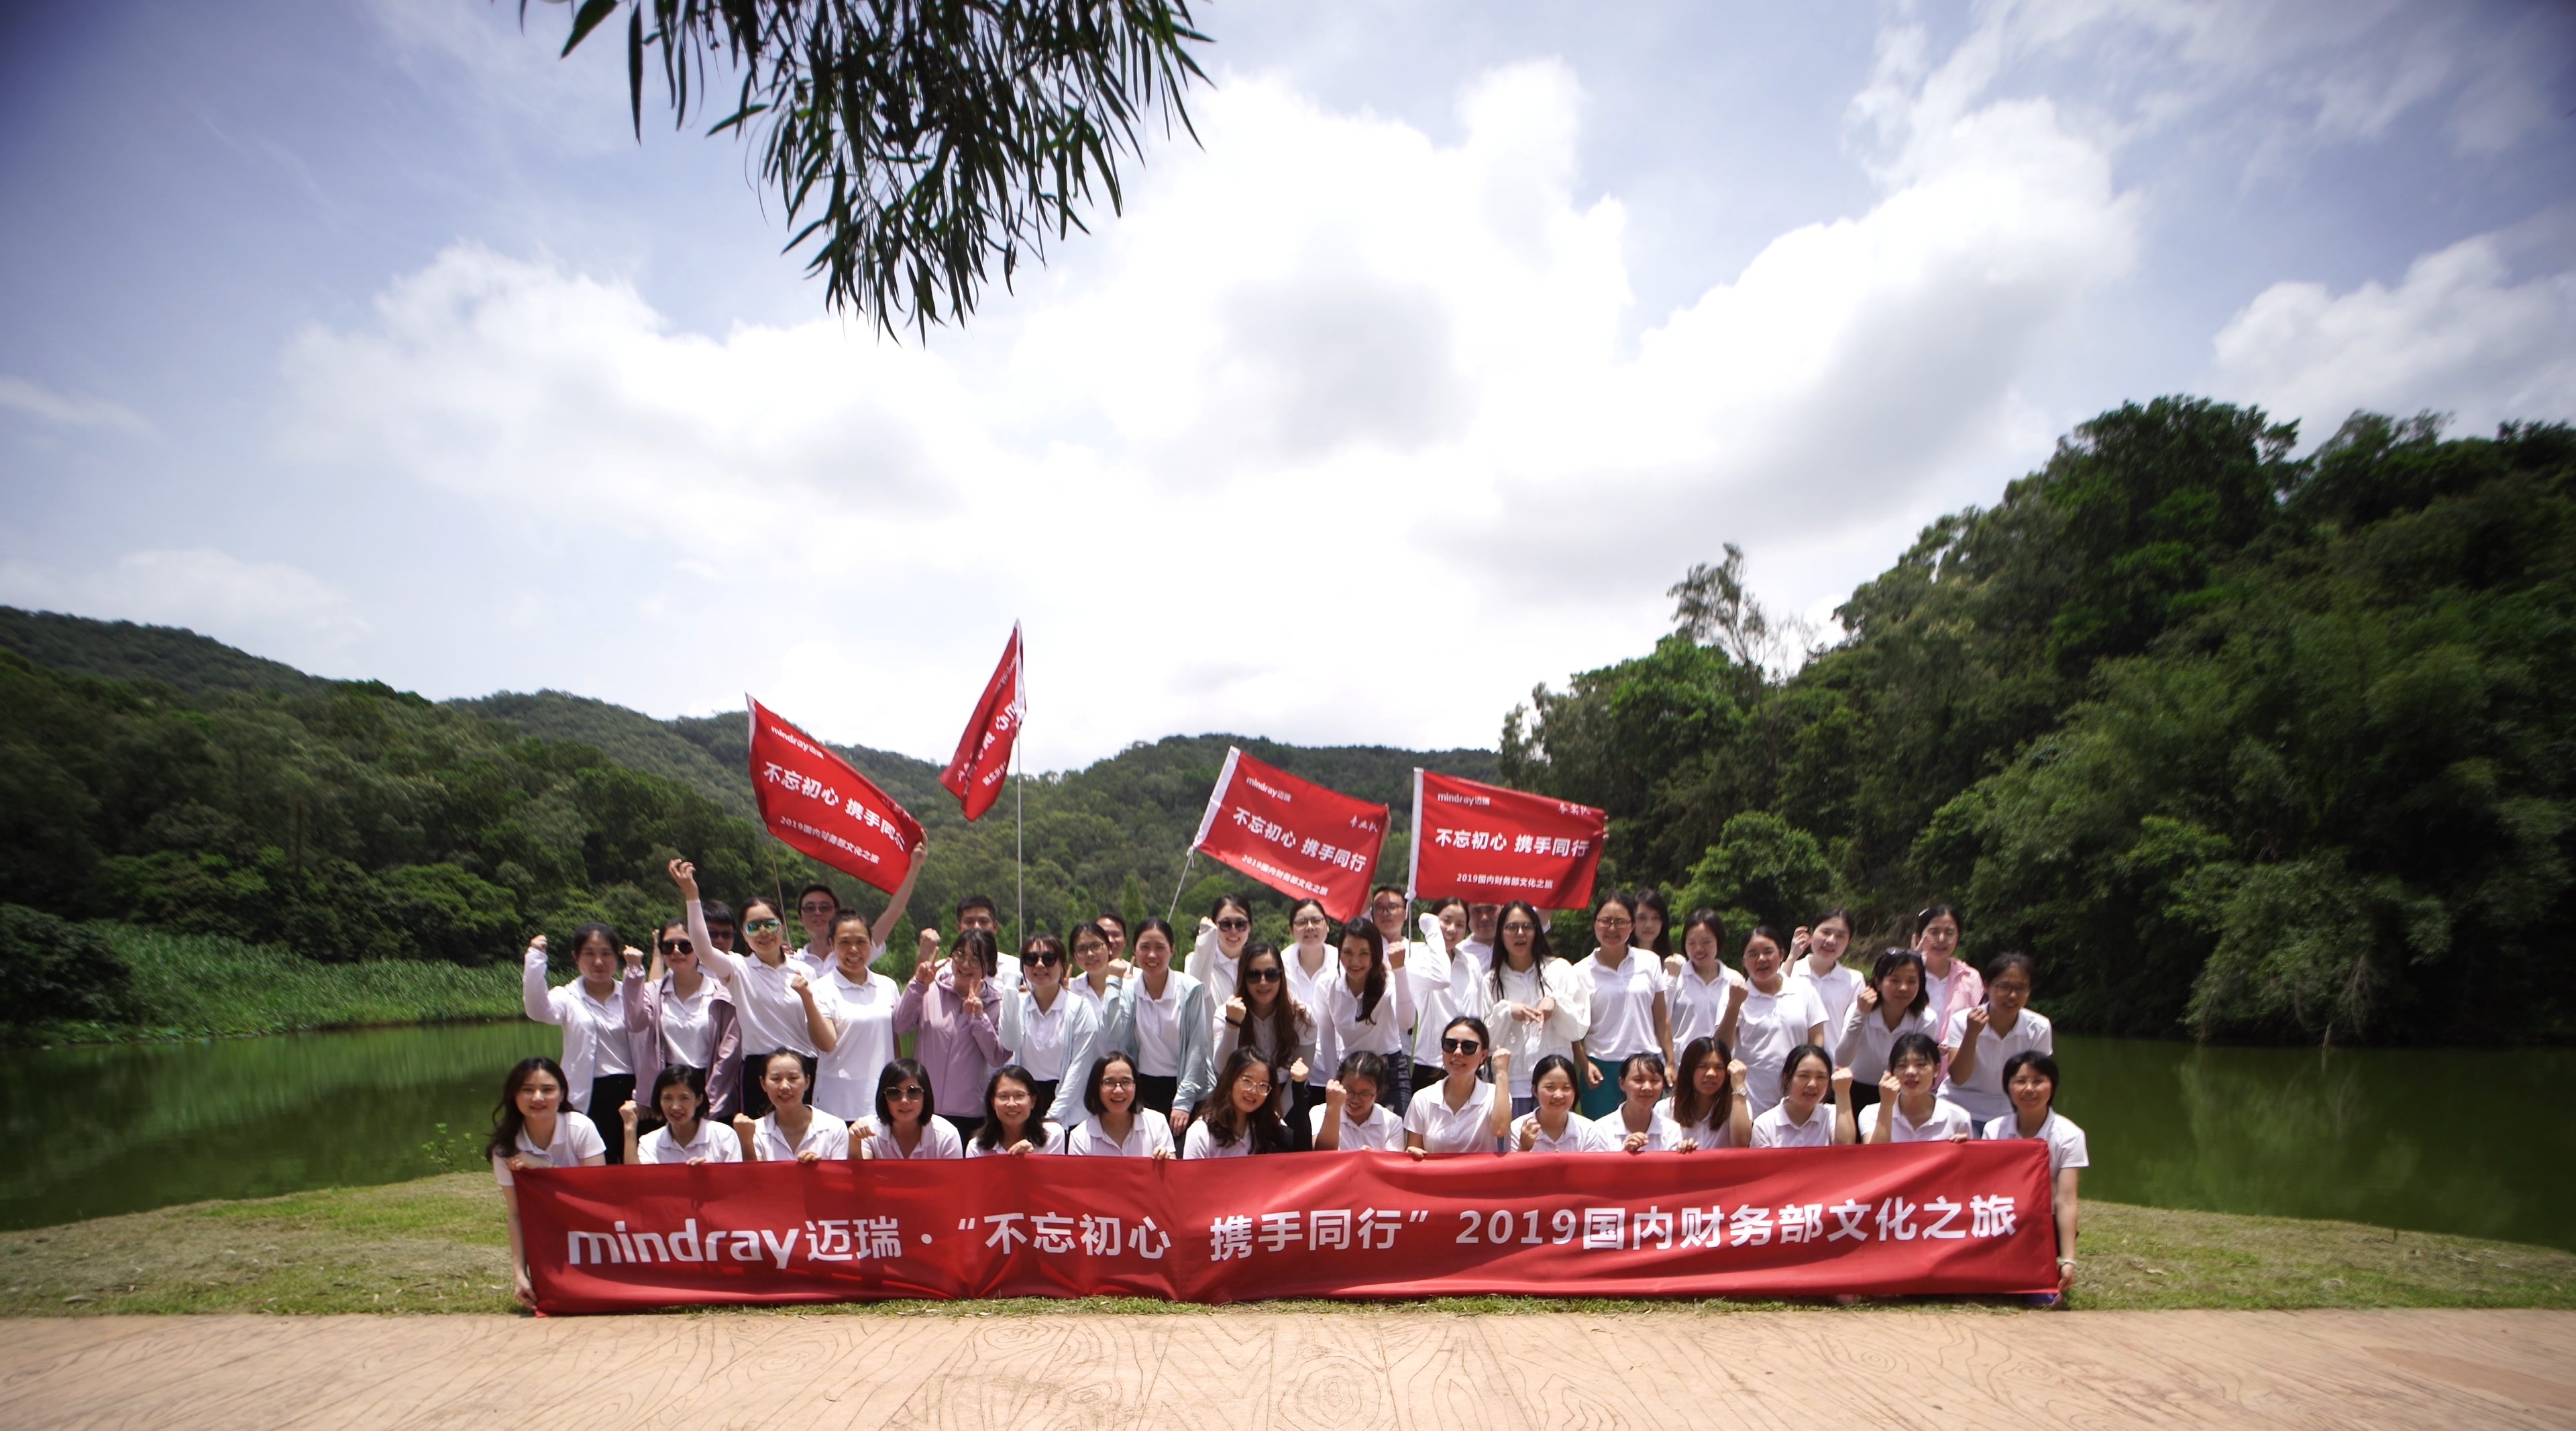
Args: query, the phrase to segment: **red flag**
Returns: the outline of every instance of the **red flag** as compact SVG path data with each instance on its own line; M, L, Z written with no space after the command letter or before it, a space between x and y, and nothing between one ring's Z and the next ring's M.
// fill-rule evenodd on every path
M1604 811L1555 799L1416 769L1410 883L1414 898L1457 896L1480 902L1502 902L1518 897L1541 909L1582 908L1589 905L1607 826Z
M759 813L770 832L789 846L889 893L901 887L922 845L922 830L913 817L867 778L808 735L747 696L750 726L749 768Z
M966 819L971 822L989 810L996 801L1026 712L1021 634L1018 623L947 768L940 775L940 784L960 799Z
M1365 907L1388 820L1388 807L1363 802L1302 780L1230 747L1192 848L1291 896L1318 898L1331 917L1348 923Z

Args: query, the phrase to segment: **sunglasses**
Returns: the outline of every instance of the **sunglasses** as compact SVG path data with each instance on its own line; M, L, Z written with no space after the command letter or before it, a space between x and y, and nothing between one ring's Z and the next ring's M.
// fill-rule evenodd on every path
M1216 921L1217 927L1221 930L1229 932L1241 932L1250 929L1250 921L1239 917L1230 917Z
M1027 955L1023 963L1036 967L1040 967L1060 965L1065 962L1063 954L1053 951L1044 951Z
M775 931L782 927L782 922L775 918L748 920L741 925L744 931L754 933Z
M1284 971L1271 968L1259 968L1245 972L1243 976L1244 983L1275 982L1284 979Z
M690 939L667 939L659 942L659 947L664 953L694 952L694 943Z
M924 1089L917 1085L905 1085L889 1091L888 1096L890 1100L901 1101L918 1100L924 1096Z
M1471 1055L1482 1049L1482 1044L1474 1039L1445 1038L1441 1038L1441 1047L1445 1052L1463 1055Z

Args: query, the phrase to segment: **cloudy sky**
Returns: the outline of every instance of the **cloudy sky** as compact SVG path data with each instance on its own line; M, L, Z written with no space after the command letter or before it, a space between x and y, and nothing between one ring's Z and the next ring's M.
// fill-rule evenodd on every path
M1767 602L1819 619L1941 512L1991 501L2072 425L2117 402L2181 391L2264 405L2319 441L2356 408L2451 413L2456 431L2576 415L2576 11L2560 4L2316 0L2073 0L2052 4L1555 4L1221 0L1199 8L1214 85L1191 100L1201 145L1156 143L1127 206L957 330L902 344L825 313L736 143L628 125L617 45L558 60L566 10L483 0L106 0L9 8L0 22L0 602L187 626L303 668L449 696L554 686L668 715L736 707L747 689L827 736L944 758L1014 618L1031 640L1031 766L1063 768L1169 733L1227 730L1306 742L1486 745L1529 686L1641 651L1669 622L1668 585L1735 540Z

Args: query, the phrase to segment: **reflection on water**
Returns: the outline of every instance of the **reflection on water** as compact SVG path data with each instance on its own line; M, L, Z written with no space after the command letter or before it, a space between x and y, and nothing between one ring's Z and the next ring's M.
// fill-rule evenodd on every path
M2569 1197L2565 1175L2576 1166L2576 1127L2547 1106L2548 1095L2576 1071L2576 1051L2356 1050L2200 1048L2179 1044L2062 1036L2057 1043L2066 1086L2059 1106L2087 1130L2093 1166L2083 1180L2086 1195L2147 1205L2336 1219L2576 1248L2576 1198Z
M2083 1183L2088 1196L2161 1206L2341 1219L2576 1248L2576 1202L2563 1185L2576 1160L2576 1127L2544 1102L2576 1072L2576 1051L2202 1049L2183 1044L2061 1036L2058 1044L2067 1084L2060 1106L2088 1130L2093 1164ZM178 1044L0 1051L0 1120L10 1157L0 1169L0 1228L33 1226L204 1199L264 1196L317 1187L391 1182L442 1170L426 1144L445 1121L454 1147L486 1127L502 1072L519 1057L558 1049L556 1030L522 1022Z
M423 1147L446 1122L454 1149L470 1131L487 1129L502 1073L519 1058L560 1048L557 1030L523 1022L161 1044L0 1051L0 1120L10 1157L0 1171L0 1228L35 1226L206 1199L268 1196L310 1188L395 1182L443 1170L439 1157Z

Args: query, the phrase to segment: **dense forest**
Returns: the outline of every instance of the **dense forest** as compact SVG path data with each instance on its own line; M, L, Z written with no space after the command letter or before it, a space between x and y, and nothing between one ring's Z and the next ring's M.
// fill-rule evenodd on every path
M1504 780L1608 808L1615 876L1687 885L1685 900L1785 922L1849 902L1873 940L1906 937L1909 911L1935 897L1963 906L1972 957L2022 949L2038 960L2041 1005L2069 1028L2138 1034L2431 1042L2564 1041L2576 1030L2576 996L2554 966L2570 945L2569 802L2576 765L2576 433L2563 426L2508 426L2492 438L2442 440L2435 423L2358 416L2307 458L2258 411L2173 398L2109 412L2080 428L1994 507L1946 516L1837 611L1844 636L1781 680L1763 673L1766 617L1743 590L1740 558L1694 571L1675 591L1679 629L1649 653L1541 690L1506 722Z
M479 964L512 958L527 936L603 918L634 939L676 907L663 866L676 853L696 859L709 890L732 900L825 878L870 913L884 898L765 839L751 819L741 716L660 721L605 703L548 692L441 704L372 683L321 681L186 632L0 609L0 906L279 945L315 960L427 959ZM1230 736L1212 735L1141 744L1079 772L1032 777L1026 785L1028 917L1043 928L1111 906L1136 917L1165 908ZM912 911L939 916L970 890L995 896L1008 921L1015 901L1012 821L1007 807L968 827L927 761L856 747L837 748L922 820L931 851ZM1243 739L1260 757L1343 789L1400 804L1415 763L1490 778L1492 752L1293 747ZM0 1001L14 1022L102 1014L69 992ZM1242 882L1202 863L1187 901L1199 905ZM52 963L10 972L22 992L60 983ZM0 938L0 958L27 960L31 940ZM1262 912L1285 933L1283 902L1269 897ZM890 962L908 971L908 927ZM1383 868L1403 869L1399 840Z
M1676 902L1787 924L1848 903L1870 943L1907 938L1910 910L1935 897L1964 906L1971 957L2023 949L2039 961L2041 1004L2071 1030L2355 1042L2565 1041L2576 1029L2576 1000L2551 967L2571 928L2569 782L2576 777L2576 431L2511 425L2491 438L2444 440L2433 423L2359 416L2309 456L2258 411L2170 398L2087 422L1994 506L1946 516L1838 610L1839 639L1787 660L1734 551L1676 585L1676 630L1650 652L1545 688L1503 722L1500 753L1240 744L1267 761L1398 810L1380 874L1401 877L1407 776L1416 763L1590 802L1612 813L1607 879L1673 888ZM723 898L824 877L752 824L739 715L664 720L554 691L439 704L376 684L324 681L186 632L0 609L0 905L279 946L312 960L504 961L526 936L600 917L638 936L672 907L663 861L687 852ZM1043 928L1098 909L1162 910L1230 736L1172 737L1026 784L1028 916ZM1013 827L1008 806L968 827L924 760L848 746L841 752L922 819L932 852L912 913L939 917L969 890L1013 906ZM1201 861L1183 908L1245 883ZM80 959L10 971L21 991L55 988ZM1285 935L1283 901L1256 891L1263 932ZM862 910L880 897L830 876ZM908 926L888 965L908 969Z

